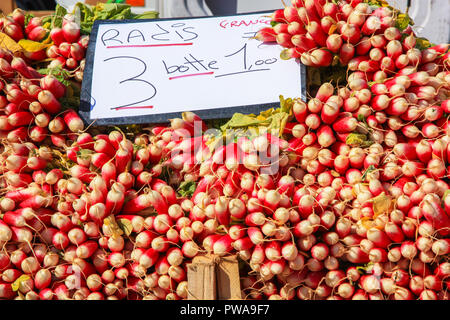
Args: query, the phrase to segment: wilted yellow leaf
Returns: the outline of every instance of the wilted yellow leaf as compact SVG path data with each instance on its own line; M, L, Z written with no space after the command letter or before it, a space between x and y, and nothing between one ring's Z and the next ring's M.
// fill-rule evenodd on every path
M396 19L396 27L401 30L403 30L407 28L410 23L411 20L408 14L404 13L399 13Z
M362 217L360 220L361 225L366 229L368 230L369 229L375 226L373 221L372 218L366 217Z
M244 220L243 219L239 219L234 217L231 217L231 220L230 224L232 225L236 224L240 224L243 223ZM222 232L226 233L226 228L222 225L218 227L216 231L220 233Z
M333 24L330 28L328 32L329 35L333 34L337 29L337 25L335 24Z
M280 58L283 60L287 60L291 59L291 54L290 54L288 49L284 49L280 54Z
M11 285L13 291L18 291L22 282L30 279L30 276L25 274L22 275L14 281Z
M48 34L48 36L41 42L44 44L48 44L50 46L54 44L50 36L50 34Z
M450 190L446 190L443 195L442 198L443 201L445 201L446 197L450 195Z
M121 230L122 231L128 236L132 233L133 229L132 223L127 219L119 219L117 222L118 225Z
M30 40L26 39L21 39L18 44L26 51L29 52L35 52L43 50L51 46L51 44L47 44Z
M330 171L332 172L330 172L333 177L336 177L334 178L340 177L340 175L337 171L333 170Z
M421 50L423 50L431 47L432 46L431 42L427 39L422 37L417 37L416 40L416 47Z
M226 234L227 230L226 229L223 225L219 225L216 229L216 232L219 234Z
M357 195L356 190L354 186L353 185L351 192L352 191L353 198L354 196L356 199Z
M390 7L389 2L388 4L386 0L370 0L369 3L370 5L374 5L382 7Z
M392 199L389 195L388 197L384 192L377 196L372 199L373 205L373 209L375 217L381 214L388 213L392 210L392 203L393 205Z
M347 136L346 140L346 144L353 147L360 147L364 148L369 146L374 143L373 142L373 141L368 140L367 136L365 134L355 133L351 133Z
M0 47L1 47L10 51L13 53L19 52L22 51L22 47L14 40L6 34L4 33L0 33Z
M105 218L103 222L105 226L107 226L112 234L111 236L112 238L116 238L120 236L124 233L123 230L116 221L113 215L109 215L109 216Z

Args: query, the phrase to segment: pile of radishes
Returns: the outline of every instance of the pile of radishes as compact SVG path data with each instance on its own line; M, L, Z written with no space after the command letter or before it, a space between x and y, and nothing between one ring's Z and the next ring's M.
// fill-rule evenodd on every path
M12 39L17 42L23 39L50 45L45 45L31 52L23 49L23 57L34 63L44 61L50 58L51 62L46 63L49 68L60 67L65 69L71 72L74 79L81 83L82 80L85 61L85 53L89 40L89 36L81 34L80 27L75 21L75 16L71 14L65 15L62 19L62 28L53 26L50 30L43 25L43 17L31 17L25 26L26 14L27 13L17 7L11 14L0 19L0 30Z
M136 133L122 132L120 128L85 128L78 114L61 103L68 89L52 75L41 75L31 65L32 57L19 57L6 50L0 51L1 94L0 99L1 160L0 237L0 299L187 299L187 266L197 254L212 253L220 257L236 253L244 263L241 272L242 298L247 299L351 299L440 300L449 299L450 254L450 126L448 121L450 88L448 44L419 50L412 28L401 30L395 27L396 15L387 7L376 8L363 1L299 0L273 14L273 27L262 29L257 38L287 47L283 55L298 58L311 68L339 63L348 67L347 85L325 83L305 101L292 99L292 115L281 133L265 132L231 135L222 140L194 113L186 112L166 125L154 126ZM88 37L81 37L73 16L67 15L61 29L55 28L49 32L53 43L46 51L48 68L59 66L81 71ZM23 26L19 12L2 19L3 31L17 41L24 37L38 41L45 36L38 18Z

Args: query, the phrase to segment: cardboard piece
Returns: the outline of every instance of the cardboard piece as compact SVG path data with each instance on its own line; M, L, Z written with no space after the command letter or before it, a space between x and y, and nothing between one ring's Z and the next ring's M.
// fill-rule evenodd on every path
M215 264L211 262L207 263L193 263L188 265L187 273L188 283L188 300L216 300L216 283L215 268Z
M216 255L208 254L194 257L192 263L188 265L188 291L194 290L188 293L188 299L201 300L207 300L206 298L198 299L195 297L214 297L214 299L223 300L241 300L242 298L240 283L239 267L236 254L224 257L220 257ZM203 266L209 266L214 265L214 280L205 276ZM215 285L214 287L211 286L207 287L206 281L213 281ZM204 292L199 294L198 288L203 288ZM212 290L208 292L205 290ZM193 268L197 266L199 268Z
M240 284L239 267L237 258L236 254L232 256L222 257L218 265L218 270L216 274L218 287L218 296L219 300L238 300L242 299L241 289Z

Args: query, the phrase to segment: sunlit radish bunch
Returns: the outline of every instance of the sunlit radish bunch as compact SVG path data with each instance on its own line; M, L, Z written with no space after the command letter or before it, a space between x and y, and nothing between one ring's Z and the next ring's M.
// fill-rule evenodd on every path
M43 25L43 17L33 17L26 22L26 12L18 8L14 10L11 14L0 19L0 30L17 42L23 39L25 39L37 42L49 43L52 45L30 52L24 49L23 57L31 62L41 62L49 58L52 60L46 64L50 68L58 66L71 72L72 76L76 81L82 82L86 51L90 37L86 35L81 35L80 26L76 23L74 15L70 14L65 15L62 20L62 27L52 27L49 29Z
M82 130L84 125L77 113L73 110L64 108L59 100L66 95L66 87L54 75L41 75L22 58L13 55L4 49L0 49L0 63L2 67L0 73L4 81L0 85L3 93L0 97L0 105L2 112L0 116L0 129L1 137L11 143L28 141L38 143L49 140L56 146L61 146L67 135ZM21 164L13 161L15 165L20 166Z
M428 63L447 51L446 47L436 47L434 52L427 52L425 59L421 61L421 55L416 46L416 37L410 25L403 30L396 28L396 20L398 13L387 7L372 6L366 1L361 0L341 1L317 0L293 0L292 5L276 11L272 14L272 21L273 27L264 28L258 32L257 38L266 42L276 42L287 49L283 54L285 58L299 58L303 64L313 67L323 67L338 63L349 66L349 70L359 70L367 73L368 81L386 79L385 73L390 75L409 65L424 64L423 69L433 68Z

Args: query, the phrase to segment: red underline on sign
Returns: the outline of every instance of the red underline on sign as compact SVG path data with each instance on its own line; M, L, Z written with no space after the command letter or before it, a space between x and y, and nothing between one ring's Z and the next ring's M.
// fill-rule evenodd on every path
M131 109L150 109L154 107L152 106L124 106L126 107L122 107L112 108L116 110Z
M213 72L208 72L204 73L200 73L184 75L177 76L171 77L169 77L169 81L170 80L181 78L195 76L206 75L210 75L215 73Z
M192 41L191 43L176 43L158 44L139 45L123 45L111 46L107 46L108 49L113 48L134 48L153 47L157 47L176 46L184 46L193 45Z

